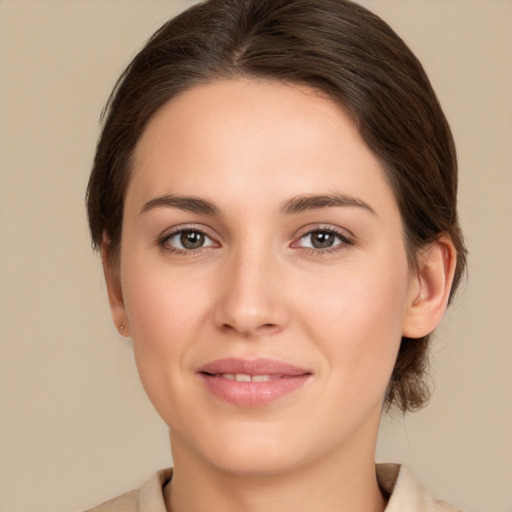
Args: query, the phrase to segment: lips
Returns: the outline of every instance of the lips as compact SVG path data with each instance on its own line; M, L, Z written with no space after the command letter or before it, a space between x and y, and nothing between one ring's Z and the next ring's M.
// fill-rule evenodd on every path
M203 366L198 370L198 374L202 379L209 391L222 400L241 407L255 407L265 405L281 398L297 390L304 385L311 376L311 371L277 360L260 358L255 360L249 360L233 358L227 358L211 362Z

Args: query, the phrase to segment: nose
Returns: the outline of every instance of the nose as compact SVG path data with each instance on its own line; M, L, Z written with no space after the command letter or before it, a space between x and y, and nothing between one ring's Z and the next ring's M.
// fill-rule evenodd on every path
M289 308L285 298L283 276L279 265L278 258L269 251L262 250L261 246L253 249L240 250L229 259L226 263L214 316L215 325L224 331L236 333L243 337L266 336L282 331L286 326L289 320Z

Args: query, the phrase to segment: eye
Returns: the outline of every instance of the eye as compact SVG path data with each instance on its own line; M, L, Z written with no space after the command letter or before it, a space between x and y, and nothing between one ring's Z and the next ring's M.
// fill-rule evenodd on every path
M171 250L182 251L191 251L211 246L216 246L216 243L202 231L195 229L181 229L164 237L160 243Z
M315 229L302 236L297 244L297 246L321 251L335 248L338 246L352 244L351 240L341 233L332 229Z

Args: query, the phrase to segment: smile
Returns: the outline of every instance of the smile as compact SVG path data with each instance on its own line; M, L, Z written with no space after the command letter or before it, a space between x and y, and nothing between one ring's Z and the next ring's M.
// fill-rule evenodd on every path
M263 382L275 379L281 378L281 375L260 375L238 374L233 374L228 373L219 375L219 377L238 382Z
M269 359L246 360L233 358L228 358L215 361L200 368L198 373L205 385L207 390L217 398L240 407L256 407L266 405L292 393L302 387L313 374L309 371L280 361Z

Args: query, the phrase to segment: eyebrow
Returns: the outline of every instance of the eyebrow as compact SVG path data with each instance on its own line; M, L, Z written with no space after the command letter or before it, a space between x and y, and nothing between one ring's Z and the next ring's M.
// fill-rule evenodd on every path
M331 207L354 207L361 208L375 215L377 214L374 209L367 203L357 198L343 194L335 193L330 194L318 195L316 194L302 195L294 197L282 203L280 210L282 214L294 214L303 212L309 210L313 210Z
M281 204L280 212L285 215L296 214L306 211L332 207L356 207L361 208L375 215L375 210L367 203L359 199L344 194L336 193L330 194L311 194L292 197ZM221 211L215 204L208 200L198 197L167 194L155 198L145 203L141 211L143 213L159 207L169 207L212 216L217 216L221 215Z
M219 208L209 201L198 197L168 194L152 199L145 203L141 211L143 213L159 207L170 207L192 212L204 214L212 216L217 216L221 214Z

